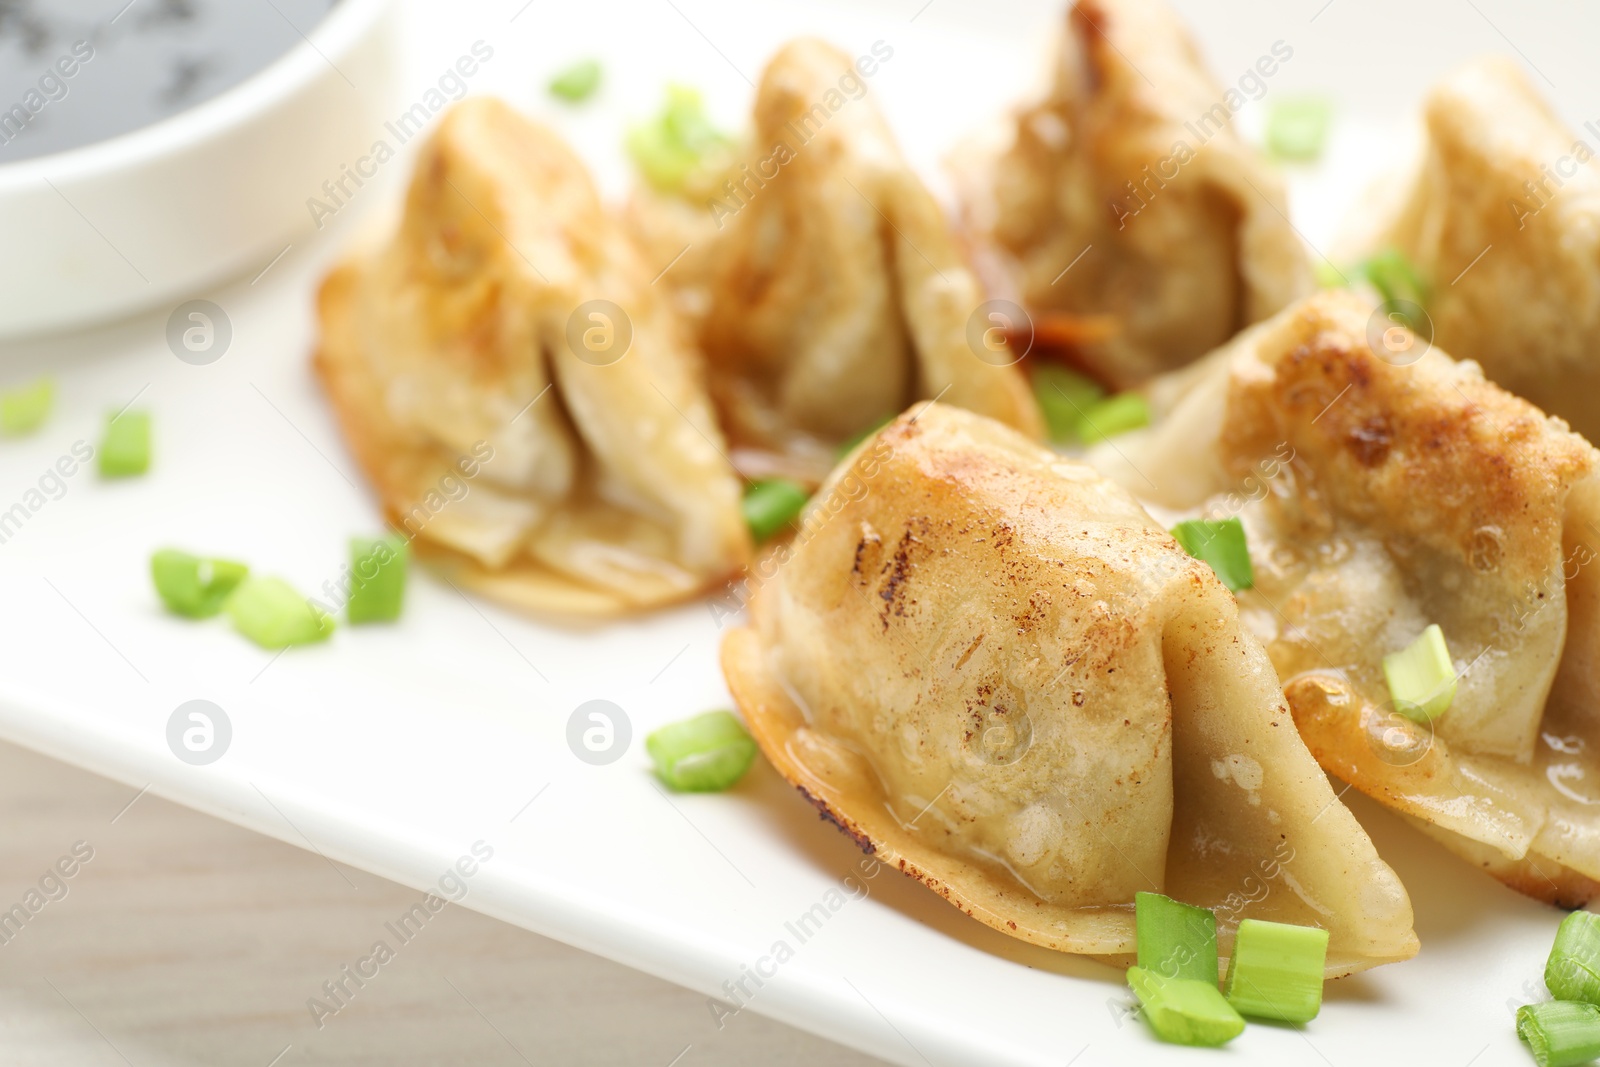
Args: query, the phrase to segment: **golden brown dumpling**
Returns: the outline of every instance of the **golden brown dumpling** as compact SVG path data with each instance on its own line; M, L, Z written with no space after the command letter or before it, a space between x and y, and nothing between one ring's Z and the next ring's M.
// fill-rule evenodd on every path
M1483 379L1479 367L1418 344L1399 344L1404 363L1378 357L1394 350L1373 336L1374 308L1352 294L1330 292L1308 299L1247 333L1187 373L1189 382L1152 428L1103 445L1090 459L1171 517L1239 515L1247 532L1256 585L1238 596L1242 618L1268 649L1303 739L1325 769L1416 821L1445 844L1523 893L1576 908L1600 891L1600 558L1600 453L1561 423ZM1429 728L1395 713L1382 667L1383 656L1409 646L1429 623L1441 627L1458 678L1452 704Z
M708 254L709 304L702 330L714 394L728 434L736 445L786 457L820 476L831 468L838 447L919 399L932 398L992 416L1034 437L1042 432L1035 399L1009 360L980 359L968 338L968 324L985 299L952 236L940 207L907 164L848 55L822 42L802 38L782 48L763 73L754 108L754 158L738 176L740 192L715 206L721 228Z
M1133 953L1135 892L1154 889L1217 910L1225 957L1239 918L1256 917L1327 927L1330 975L1413 956L1417 949L1408 897L1295 734L1270 662L1240 625L1233 599L1208 568L1189 557L1128 493L1079 462L1058 456L991 420L936 403L903 415L840 465L813 503L791 555L752 597L752 625L729 635L722 655L729 684L761 748L778 770L866 850L927 885L961 910L1002 932L1048 948L1113 958Z
M319 299L323 333L315 364L357 457L376 485L388 517L424 551L455 565L461 579L517 604L552 612L615 613L685 598L739 569L751 551L739 506L740 483L726 459L691 341L654 290L629 241L604 211L585 167L556 136L492 99L472 99L452 109L420 156L399 229L389 242L342 265L326 281Z
M1268 317L1312 288L1303 245L1290 225L1282 181L1232 129L1233 114L1247 99L1238 88L1222 88L1207 74L1193 40L1161 0L1080 0L1070 10L1049 95L1018 114L1012 144L981 174L967 179L970 219L1016 296L1031 313L1110 314L1120 325L1115 337L1083 346L1080 356L1102 379L1124 388L1201 356L1248 324ZM1262 61L1264 71L1293 54L1279 41ZM1250 86L1266 84L1252 69Z
M1600 439L1600 175L1592 162L1593 149L1565 127L1513 62L1499 58L1480 60L1452 74L1431 91L1425 107L1426 143L1421 162L1389 209L1379 209L1375 221L1360 225L1362 251L1393 244L1430 280L1426 304L1434 341L1457 358L1477 360L1491 379L1569 423L1590 440Z

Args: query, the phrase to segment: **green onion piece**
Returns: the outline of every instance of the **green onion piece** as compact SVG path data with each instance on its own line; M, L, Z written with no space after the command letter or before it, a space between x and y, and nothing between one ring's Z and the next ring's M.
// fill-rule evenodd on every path
M1034 367L1031 375L1033 389L1046 423L1051 440L1057 443L1075 443L1079 440L1084 414L1106 397L1105 390L1096 382L1084 375L1057 364L1041 363Z
M1342 272L1330 261L1319 258L1313 265L1313 273L1317 286L1321 289L1338 289L1347 288L1349 283L1347 276Z
M1396 711L1417 722L1426 722L1438 718L1449 709L1456 691L1456 673L1440 627L1431 623L1412 644L1403 650L1384 656L1382 667Z
M869 437L875 434L894 419L895 415L886 415L874 422L839 446L837 450L837 456L842 459Z
M1188 554L1209 564L1225 585L1235 593L1253 587L1253 569L1244 528L1239 518L1232 517L1220 520L1190 520L1179 523L1170 532Z
M346 608L350 624L394 621L401 615L407 572L408 548L406 539L397 535L377 539L353 538L350 542L352 573L352 590Z
M138 475L147 472L150 462L150 414L145 411L125 411L118 415L110 416L99 451L99 471L102 476L110 478Z
M203 558L175 549L163 549L154 553L151 559L152 579L159 596L169 611L190 618L208 618L219 613L229 595L248 575L249 568L246 564L228 560Z
M803 486L789 479L775 478L753 482L746 488L742 503L743 515L755 541L759 543L768 540L797 519L809 498L809 494Z
M1600 915L1579 911L1569 914L1560 924L1545 970L1545 983L1552 995L1559 1000L1580 1001L1600 1005Z
M225 607L235 626L242 634L264 648L278 649L325 640L335 628L332 617L314 606L288 583L279 578L251 578L244 581L226 601Z
M37 380L24 387L0 393L0 432L9 435L22 435L36 430L47 418L53 405L55 387L52 379L46 377Z
M757 746L738 719L729 712L720 710L707 713L660 728L646 738L646 748L662 781L675 791L711 792L729 789L747 772L757 752Z
M1167 1042L1194 1046L1215 1047L1226 1043L1243 1031L1246 1022L1219 992L1215 983L1195 979L1167 978L1136 966L1128 969L1127 978L1143 1009L1144 1016L1160 1039Z
M597 90L601 81L602 71L600 63L596 60L590 59L575 64L555 76L547 86L551 95L570 103L576 103L585 100Z
M1211 910L1179 902L1158 893L1137 892L1135 898L1137 959L1138 967L1159 977L1205 981L1215 987L1218 981L1219 967L1215 916Z
M1266 138L1271 153L1282 160L1313 161L1321 155L1332 116L1332 108L1327 100L1319 97L1299 97L1279 100L1272 105L1267 121Z
M1427 287L1416 268L1402 252L1391 246L1379 251L1359 265L1360 272L1379 293L1385 303L1403 300L1425 307L1427 303Z
M1295 1023L1308 1022L1318 1014L1322 999L1328 930L1252 919L1243 919L1237 930L1225 987L1225 998L1243 1015Z
M1517 1010L1517 1036L1527 1043L1538 1067L1574 1067L1600 1057L1600 1008L1590 1003L1577 1003L1558 1000L1522 1006Z
M1152 417L1147 402L1139 393L1127 392L1111 396L1094 404L1083 413L1079 428L1079 434L1084 443L1090 444L1148 425Z
M731 141L711 125L698 90L680 86L669 86L667 102L663 110L654 120L631 127L626 138L626 146L635 163L649 182L662 192L681 193L707 156L728 149Z

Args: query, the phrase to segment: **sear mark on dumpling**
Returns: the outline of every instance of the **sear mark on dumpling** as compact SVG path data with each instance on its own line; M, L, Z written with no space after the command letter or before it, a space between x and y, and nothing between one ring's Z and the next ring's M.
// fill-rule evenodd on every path
M1564 424L1486 380L1475 363L1456 363L1437 346L1403 367L1379 356L1368 339L1372 305L1351 294L1326 291L1252 329L1169 383L1155 383L1156 425L1091 454L1089 460L1176 517L1237 515L1246 529L1256 583L1237 597L1245 624L1266 644L1305 742L1326 769L1403 814L1465 858L1518 890L1553 903L1582 903L1600 893L1600 644L1600 455ZM1432 623L1441 627L1455 676L1455 694L1440 717L1419 723L1395 710L1382 659L1410 645Z
M629 240L605 211L584 165L555 135L494 100L478 98L455 106L422 151L398 230L387 242L357 254L330 274L319 297L322 334L315 365L354 452L375 485L388 518L462 581L516 604L547 612L609 615L686 598L741 567L751 550L739 508L740 484L725 456L692 342L650 280Z
M724 641L724 673L757 741L776 768L846 832L968 914L1005 933L1061 951L1118 958L1133 951L1133 895L1152 888L1219 911L1226 946L1240 917L1320 924L1331 930L1330 973L1344 973L1415 953L1409 901L1294 732L1267 655L1241 627L1232 597L1208 568L1186 554L1128 493L1091 469L1043 449L994 421L937 403L896 420L867 444L822 488L804 539L752 599L752 623ZM895 573L895 548L904 532L914 534L894 596L905 613L885 615L881 592ZM839 485L868 457L877 466L864 491L839 499Z

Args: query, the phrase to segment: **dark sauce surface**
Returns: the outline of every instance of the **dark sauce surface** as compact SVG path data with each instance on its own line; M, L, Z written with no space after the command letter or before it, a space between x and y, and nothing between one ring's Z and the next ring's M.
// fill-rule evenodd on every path
M192 107L251 77L299 45L339 0L117 0L0 0L0 164L67 150L133 131Z

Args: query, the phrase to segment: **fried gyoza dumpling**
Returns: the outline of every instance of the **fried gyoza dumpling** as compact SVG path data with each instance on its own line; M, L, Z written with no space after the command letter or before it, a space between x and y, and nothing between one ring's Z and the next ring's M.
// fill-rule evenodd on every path
M1080 0L1070 11L1049 95L1017 116L1012 143L981 176L967 180L970 221L997 257L1016 297L1033 313L1110 314L1121 326L1115 337L1083 347L1080 356L1102 378L1122 388L1191 361L1311 289L1311 275L1302 244L1290 225L1282 181L1232 129L1234 114L1292 52L1282 41L1234 88L1223 89L1206 73L1195 45L1172 11L1159 0Z
M1408 896L1298 739L1265 652L1240 626L1233 598L1206 567L1188 556L1128 493L1080 462L1057 456L993 421L938 404L903 415L844 462L817 496L790 558L752 597L752 625L728 636L722 658L732 691L764 752L778 770L862 846L986 924L1025 941L1068 952L1121 958L1134 950L1134 893L1153 889L1218 911L1225 956L1240 917L1322 925L1330 931L1330 975L1409 957L1417 951Z
M832 467L836 448L920 399L931 398L988 415L1036 437L1042 432L1035 399L1009 360L981 359L968 339L968 324L985 299L954 241L940 206L908 166L848 55L819 41L804 39L786 44L765 69L755 102L753 143L760 155L735 176L737 187L718 213L724 227L710 256L710 302L702 339L711 364L712 387L727 430L734 443L810 462L819 477Z
M1323 293L1252 329L1189 372L1188 388L1151 429L1110 442L1090 458L1155 505L1243 520L1254 567L1255 587L1238 594L1242 617L1273 658L1302 737L1327 770L1421 824L1450 847L1525 894L1576 907L1600 892L1600 626L1600 453L1560 422L1485 380L1477 366L1393 337L1395 326L1351 293ZM1382 658L1409 646L1430 623L1440 626L1457 676L1453 702L1429 727L1395 712Z
M1426 144L1419 166L1389 209L1378 209L1376 223L1359 225L1367 236L1355 239L1363 251L1393 244L1431 281L1427 302L1435 342L1457 358L1477 360L1492 380L1568 422L1590 440L1600 440L1600 361L1595 352L1600 332L1600 172L1592 162L1593 150L1567 129L1511 60L1485 59L1455 72L1432 91L1425 107Z
M649 282L630 243L604 211L586 169L558 138L496 101L475 98L454 108L420 156L398 233L388 243L341 266L326 281L320 299L323 337L315 362L354 451L376 486L387 515L423 549L458 564L461 578L514 603L555 612L612 613L685 598L742 566L751 549L739 508L740 482L725 459L693 346Z

